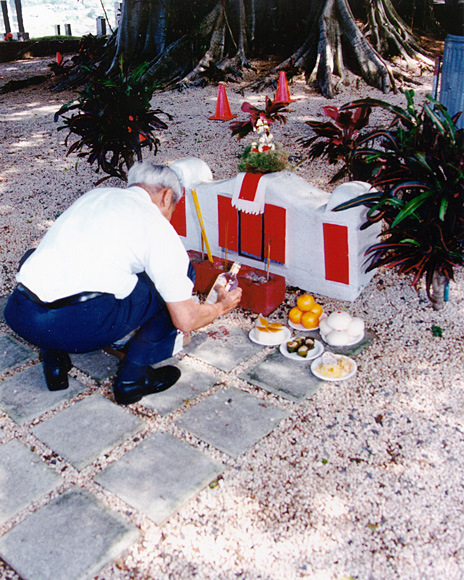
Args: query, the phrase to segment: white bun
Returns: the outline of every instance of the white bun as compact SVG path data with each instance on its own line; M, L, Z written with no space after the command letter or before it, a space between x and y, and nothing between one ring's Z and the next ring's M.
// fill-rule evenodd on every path
M321 318L319 321L319 329L321 334L324 335L328 334L332 329L327 321L327 318Z
M364 326L364 322L361 318L355 317L354 316L350 325L347 330L350 336L358 336L362 334L363 334L365 325Z
M346 330L349 326L353 318L346 312L341 311L337 311L330 314L327 319L328 323L332 329L339 330Z
M332 346L343 346L347 345L350 341L350 337L345 330L333 330L328 333L325 339L328 344Z

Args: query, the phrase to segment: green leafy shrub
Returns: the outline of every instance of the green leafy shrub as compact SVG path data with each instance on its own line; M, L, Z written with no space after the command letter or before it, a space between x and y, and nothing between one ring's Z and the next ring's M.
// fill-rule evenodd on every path
M241 154L239 163L237 168L239 172L260 173L265 174L284 170L288 165L288 155L286 151L277 149L261 152L253 151L251 146L247 146Z
M361 205L368 206L367 220L363 228L382 219L386 226L381 240L366 251L369 258L368 271L382 266L398 268L399 272L413 275L412 285L416 286L421 279L425 278L427 292L431 302L438 302L432 288L437 276L447 283L454 278L454 269L464 264L464 130L458 130L455 124L460 112L452 118L444 107L430 97L419 109L414 105L414 91L406 91L407 108L397 107L380 100L362 99L344 105L341 109L379 107L394 115L389 127L373 130L360 141L355 155L366 163L373 163L379 170L373 173L372 191L340 205L334 210L338 211Z
M156 85L145 81L144 74L150 65L146 62L130 73L125 73L121 59L119 74L110 79L105 73L97 68L85 67L90 76L90 80L83 90L78 93L79 97L63 106L55 115L55 121L62 115L64 123L58 130L68 129L69 133L66 138L66 145L71 136L79 137L68 149L67 155L77 151L78 158L86 158L91 165L97 163L97 173L100 169L108 175L97 183L100 183L111 176L126 180L127 171L136 160L142 161L142 149L147 148L157 154L159 140L153 132L162 129L167 129L167 125L157 116L162 114L171 119L170 115L159 109L152 110L150 102ZM74 109L78 112L68 117L64 116Z
M245 121L233 121L230 125L232 136L237 135L239 141L252 132L256 133L257 141L246 147L240 155L240 160L237 168L239 172L260 173L268 173L281 171L288 166L288 155L286 151L278 149L272 141L272 135L270 131L270 125L276 121L282 124L286 122L287 103L274 102L266 96L266 104L264 109L259 109L247 102L243 103L241 110L249 114L249 119Z

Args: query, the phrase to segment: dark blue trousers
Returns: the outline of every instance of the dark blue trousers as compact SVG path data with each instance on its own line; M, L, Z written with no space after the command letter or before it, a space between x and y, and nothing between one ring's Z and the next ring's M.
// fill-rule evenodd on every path
M116 299L112 294L105 294L87 301L52 309L37 303L15 289L7 302L4 313L6 323L21 337L45 351L52 350L70 353L79 353L90 352L111 345L136 330L135 334L130 340L127 346L126 361L139 365L150 365L169 358L172 354L177 331L173 325L166 304L147 275L143 273L138 275L138 282L132 293L124 299ZM191 280L195 280L194 268L190 265L188 275Z

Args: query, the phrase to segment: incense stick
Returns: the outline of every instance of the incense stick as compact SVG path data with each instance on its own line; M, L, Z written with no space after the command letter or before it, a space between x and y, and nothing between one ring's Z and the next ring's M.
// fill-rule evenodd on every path
M228 228L229 222L226 222L225 227L225 262L224 266L227 271L228 268Z
M269 241L268 244L268 250L267 267L267 271L266 275L267 281L269 281L270 265L270 255L271 241Z
M202 241L204 240L209 261L213 263L213 258L211 252L204 225L200 207L198 199L196 190L191 188L191 191L194 202L195 207L201 230Z

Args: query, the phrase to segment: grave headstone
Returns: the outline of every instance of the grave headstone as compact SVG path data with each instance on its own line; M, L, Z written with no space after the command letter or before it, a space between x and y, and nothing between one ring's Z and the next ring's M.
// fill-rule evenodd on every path
M96 22L97 32L97 36L106 36L107 32L106 31L106 21L104 17L97 17Z

